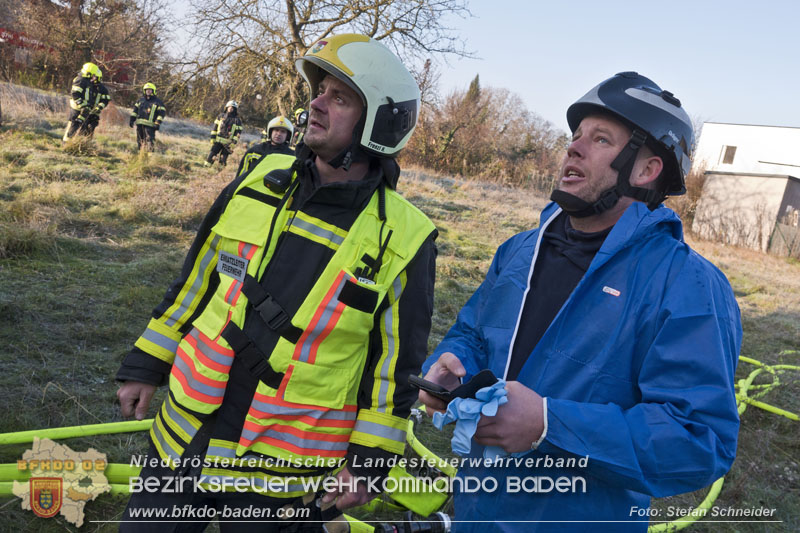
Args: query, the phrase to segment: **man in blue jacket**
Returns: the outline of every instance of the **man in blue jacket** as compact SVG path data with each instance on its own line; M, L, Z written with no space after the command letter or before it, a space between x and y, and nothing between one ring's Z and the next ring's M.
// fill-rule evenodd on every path
M742 336L739 310L726 276L683 242L680 218L660 203L666 196L684 193L694 139L690 118L674 95L633 71L608 78L568 108L567 117L573 136L563 163L560 183L542 214L540 228L516 235L499 247L485 280L461 311L455 324L423 368L427 379L451 388L485 368L506 381L507 401L494 416L480 417L469 455L482 458L487 447L498 447L514 457L504 459L501 467L467 462L458 475L496 478L498 489L455 494L456 521L492 521L498 530L563 530L646 531L650 496L662 497L703 488L727 472L735 456L739 423L734 392L734 377ZM444 410L445 403L422 391L419 399L433 410ZM486 524L460 522L457 530L485 529Z

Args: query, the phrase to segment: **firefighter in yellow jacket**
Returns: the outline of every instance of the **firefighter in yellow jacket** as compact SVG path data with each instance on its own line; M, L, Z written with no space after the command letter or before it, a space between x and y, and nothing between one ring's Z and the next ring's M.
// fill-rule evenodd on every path
M90 62L83 65L80 72L72 81L70 105L71 109L63 140L66 141L77 133L91 138L95 129L99 123L100 114L110 101L110 96L108 90L102 82L102 70L95 64Z
M350 506L362 504L374 497L366 484L353 482L355 478L383 479L395 458L403 453L407 419L417 394L406 382L425 358L432 315L436 229L425 215L394 191L400 171L395 159L413 133L419 109L419 88L392 51L365 35L345 34L318 41L296 64L313 97L305 139L296 155L270 154L233 180L217 199L202 224L181 271L115 376L123 383L118 392L123 415L143 419L157 385L168 383L169 389L150 432L150 455L163 465L148 464L141 475L152 480L150 489L134 491L123 518L122 531L165 531L176 524L137 523L143 509L161 509L167 521L187 520L187 509L222 520L222 531L232 531L235 525L223 521L241 509L277 510L287 505L315 511L310 520L324 520ZM321 480L334 473L339 484L309 504ZM165 479L193 479L176 492L163 485ZM320 521L301 524L322 531Z
M218 155L219 157L219 162L221 166L225 166L229 155L233 152L235 146L238 142L240 134L242 130L242 122L238 115L238 102L231 100L226 103L224 112L215 120L214 129L210 131L211 137L211 148L205 162L205 166L211 166Z
M255 145L247 151L240 162L237 172L237 176L247 171L251 168L262 158L272 153L281 153L289 155L294 155L294 151L290 148L289 143L294 128L291 122L285 116L278 116L269 121L266 129L262 131L262 142Z
M302 141L308 119L308 111L302 108L296 109L294 114L295 122L295 129L290 142L290 146L294 149Z
M157 90L155 84L149 82L144 84L142 91L143 95L134 105L129 120L129 126L132 127L136 126L137 140L137 144L140 150L144 149L148 151L152 151L155 143L155 133L160 127L166 115L166 109L162 101L157 95Z

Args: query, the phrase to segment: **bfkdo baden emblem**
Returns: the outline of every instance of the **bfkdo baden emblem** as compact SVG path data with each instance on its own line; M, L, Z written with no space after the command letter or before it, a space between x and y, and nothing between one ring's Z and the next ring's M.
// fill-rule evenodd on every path
M55 516L59 511L62 505L63 485L63 478L32 477L29 479L30 489L30 500L31 508L36 515L45 518L49 518Z

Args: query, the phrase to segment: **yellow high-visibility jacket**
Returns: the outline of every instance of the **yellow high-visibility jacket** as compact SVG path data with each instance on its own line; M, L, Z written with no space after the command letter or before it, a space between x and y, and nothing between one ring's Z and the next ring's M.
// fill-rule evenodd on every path
M235 114L230 116L227 112L222 114L215 120L213 129L210 131L212 141L225 145L237 144L242 129L242 120Z
M85 115L92 114L99 115L102 110L110 103L110 96L106 87L100 82L94 83L88 78L78 75L73 79L71 90L71 96L69 104L71 108L76 111L83 111Z
M178 461L205 419L219 410L215 430L211 436L203 472L207 482L232 477L249 477L261 488L280 473L318 478L356 448L360 455L371 449L381 456L403 453L408 412L417 394L407 386L407 374L416 373L425 356L432 304L434 226L426 216L395 192L368 180L352 186L360 190L366 204L346 229L311 215L314 195L338 194L337 187L319 189L305 198L278 193L265 186L265 175L289 170L295 157L271 153L233 184L223 210L204 235L202 229L184 266L185 280L172 286L129 358L149 356L170 366L169 392L150 433L161 458ZM260 353L256 360L269 365L270 378L255 379L244 354ZM279 458L292 468L248 468L248 459ZM274 496L296 496L304 492L299 482L283 493L264 492ZM406 309L401 321L401 296L408 291L416 309ZM292 294L290 273L295 271L303 294ZM403 335L405 322L425 331L407 335L409 347ZM315 250L328 259L301 266ZM307 249L309 253L286 257L283 250ZM138 379L122 370L117 379ZM245 337L231 340L230 329ZM301 185L293 172L292 188ZM287 309L280 318L274 310Z
M166 114L166 109L161 99L154 95L150 97L143 96L135 103L132 109L131 116L136 125L141 125L149 127L153 127L162 123Z

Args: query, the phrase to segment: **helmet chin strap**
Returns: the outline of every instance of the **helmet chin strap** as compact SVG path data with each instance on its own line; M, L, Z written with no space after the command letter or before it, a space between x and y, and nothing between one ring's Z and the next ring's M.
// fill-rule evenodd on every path
M360 147L360 138L363 132L364 126L366 119L366 109L365 107L358 122L353 129L352 139L350 145L345 148L332 159L327 162L332 168L341 168L346 171L348 171L353 162L362 162L367 161L369 157Z
M639 130L634 130L628 142L610 165L619 175L615 186L603 192L595 202L590 203L572 194L556 189L551 194L550 199L558 204L570 217L583 218L600 214L614 207L624 195L646 203L651 210L655 209L663 199L663 194L656 190L632 186L629 181L638 152L647 139L647 135Z

